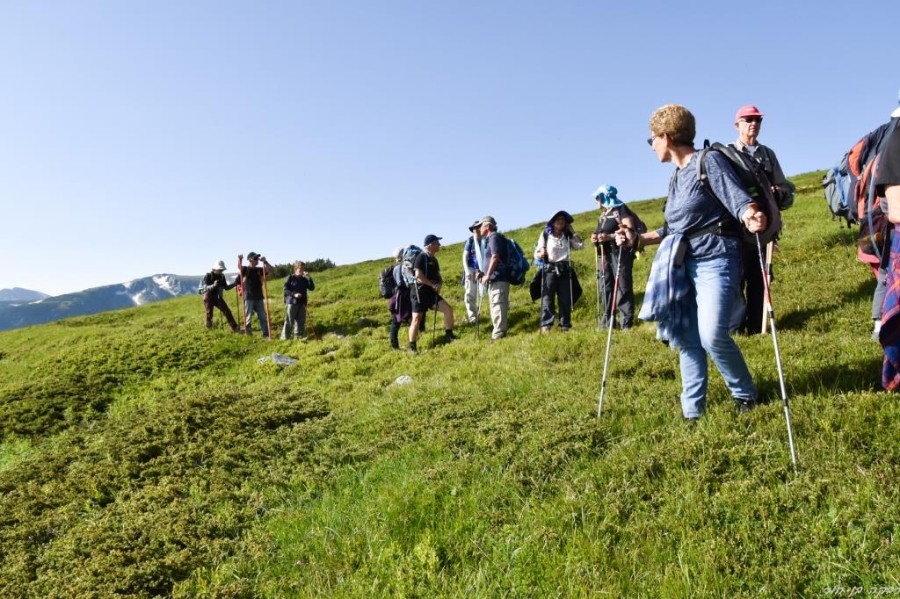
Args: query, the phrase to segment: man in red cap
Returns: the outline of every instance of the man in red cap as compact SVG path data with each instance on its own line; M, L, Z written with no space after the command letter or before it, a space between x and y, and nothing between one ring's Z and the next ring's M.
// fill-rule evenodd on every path
M758 137L764 115L755 105L746 105L739 108L735 114L734 125L738 132L738 139L733 145L739 150L750 156L761 165L772 185L772 192L781 210L789 208L793 203L794 185L787 180L773 149L758 143ZM746 334L761 334L764 308L764 286L760 269L756 246L745 243L743 249L742 289L744 289L747 307L741 329Z

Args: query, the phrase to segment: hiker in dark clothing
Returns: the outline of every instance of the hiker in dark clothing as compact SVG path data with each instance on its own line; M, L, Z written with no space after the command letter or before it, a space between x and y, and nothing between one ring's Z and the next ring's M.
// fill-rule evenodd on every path
M571 227L574 219L568 212L561 210L552 217L539 237L533 258L545 262L541 272L541 306L540 329L542 333L549 333L556 319L556 304L558 299L559 313L559 326L562 331L567 331L572 327L571 317L572 307L581 291L572 262L571 251L583 249L584 244L581 238Z
M423 245L424 250L416 257L413 266L413 270L415 277L415 289L410 292L410 296L412 308L412 320L409 332L409 347L412 352L417 352L417 340L427 309L433 309L442 313L445 333L445 341L450 342L456 339L453 330L453 312L451 307L444 298L439 295L443 282L438 261L434 256L441 249L440 238L431 234L426 236Z
M886 200L888 221L893 225L893 233L891 241L890 260L886 283L886 290L879 333L879 339L884 351L884 357L882 371L882 386L886 391L900 391L900 126L896 126L887 141L879 165L879 169L876 179L876 189ZM895 113L900 119L900 108Z
M294 337L303 339L306 335L305 327L307 310L307 292L315 289L315 284L310 274L306 271L304 262L297 260L294 264L294 273L287 277L283 286L286 316L281 335L282 341Z
M734 125L738 132L739 137L733 145L742 152L750 156L761 165L772 186L772 191L778 205L783 210L789 208L793 203L794 185L787 180L773 150L757 141L764 114L755 106L749 105L739 108L736 113ZM744 319L740 327L741 332L749 335L761 333L764 309L764 295L765 289L760 268L759 249L756 244L745 241L742 246L742 288L746 303Z
M604 315L601 326L605 328L615 324L615 314L611 313L616 274L618 273L618 289L616 300L616 305L621 317L620 325L622 329L630 329L634 323L635 299L633 285L633 264L636 250L631 247L623 247L621 253L615 242L615 232L622 228L636 230L636 223L631 211L617 196L617 188L611 185L601 185L594 194L597 205L602 211L596 228L591 238L600 251L602 258L601 262L604 304Z
M238 255L238 263L244 296L245 316L245 330L247 334L251 334L251 322L253 314L256 313L264 337L270 337L269 324L266 316L265 303L265 297L263 289L264 276L273 271L273 267L267 262L266 258L254 252L250 252L247 257L250 266L243 266L243 255ZM262 267L258 266L259 262L263 263Z
M228 284L224 275L225 265L221 260L215 264L210 272L206 274L202 280L199 291L203 296L206 328L213 328L213 309L218 308L224 315L233 332L237 332L239 327L229 307L223 297L224 291L232 289L237 285L237 277L232 284Z
M395 291L388 300L388 308L391 315L390 336L390 344L393 349L400 349L399 342L399 330L402 323L409 323L412 317L412 308L410 300L410 291L403 277L402 270L402 265L404 248L400 247L395 251L394 256L396 263L392 269L391 274L394 281Z

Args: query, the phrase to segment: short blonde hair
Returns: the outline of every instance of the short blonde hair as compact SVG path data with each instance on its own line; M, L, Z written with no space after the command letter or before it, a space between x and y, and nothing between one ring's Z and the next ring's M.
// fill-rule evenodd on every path
M651 115L649 125L651 133L655 136L667 134L676 145L693 145L696 132L696 125L694 116L688 109L683 106L675 104L668 104L659 108Z
M305 264L302 260L298 260L293 263L293 268L295 271L298 267L299 268L305 267Z

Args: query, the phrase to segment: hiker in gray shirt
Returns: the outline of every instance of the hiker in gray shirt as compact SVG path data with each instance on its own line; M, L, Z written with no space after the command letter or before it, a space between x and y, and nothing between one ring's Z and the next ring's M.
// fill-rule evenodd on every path
M733 145L740 151L750 156L761 165L772 185L772 192L780 209L785 210L794 203L794 185L787 181L774 151L770 148L757 142L764 115L756 106L748 105L738 109L735 115L734 125L738 132L738 139ZM741 285L746 303L745 316L740 328L743 333L751 335L762 333L765 288L759 263L758 248L753 244L744 243L742 249L742 280Z

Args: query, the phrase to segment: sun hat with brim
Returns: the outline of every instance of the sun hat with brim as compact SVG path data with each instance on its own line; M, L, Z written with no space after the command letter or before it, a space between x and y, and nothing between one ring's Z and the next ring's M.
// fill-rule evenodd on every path
M594 193L594 199L600 202L603 207L608 208L614 208L623 205L622 201L617 198L617 188L612 185L601 185Z
M738 109L735 115L735 122L736 122L746 117L755 116L759 117L763 117L764 115L756 106L752 105L745 105Z
M224 262L225 261L220 260L216 262L212 268L212 270L224 271L226 268Z
M481 226L481 220L476 220L473 224L468 227L468 231L473 232Z
M567 212L563 210L561 210L556 213L553 216L547 223L548 226L552 226L555 220L557 220L560 216L564 217L566 224L569 225L574 222L574 218Z

